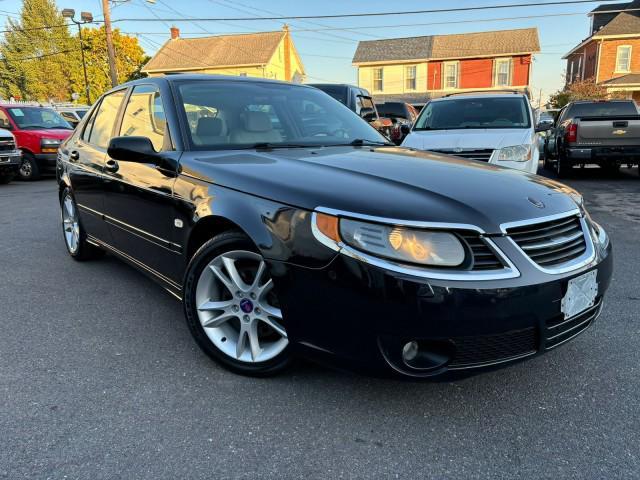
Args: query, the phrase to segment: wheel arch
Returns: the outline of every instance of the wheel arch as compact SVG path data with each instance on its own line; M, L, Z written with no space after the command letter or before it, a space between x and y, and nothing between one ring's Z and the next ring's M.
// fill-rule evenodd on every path
M210 239L219 234L229 231L239 231L255 242L251 237L240 225L226 217L218 215L210 215L202 218L193 226L187 241L185 253L188 261L190 260L200 247Z

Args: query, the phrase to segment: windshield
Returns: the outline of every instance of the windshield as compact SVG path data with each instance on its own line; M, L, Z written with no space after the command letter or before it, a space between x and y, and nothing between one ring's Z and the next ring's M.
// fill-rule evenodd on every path
M573 118L583 116L603 116L626 115L638 115L638 112L633 102L597 102L593 103L579 103L572 105L567 113L566 118Z
M452 98L428 103L421 113L413 130L481 129L530 128L530 122L529 113L525 98L518 96L511 98L497 97L477 98Z
M344 145L368 143L380 144L388 142L365 121L346 107L320 91L313 88L281 84L222 81L191 81L177 84L187 124L192 148L199 150L269 147L269 148Z
M21 129L72 129L74 128L55 111L49 108L33 107L13 107L8 109L9 113L13 120L18 126Z

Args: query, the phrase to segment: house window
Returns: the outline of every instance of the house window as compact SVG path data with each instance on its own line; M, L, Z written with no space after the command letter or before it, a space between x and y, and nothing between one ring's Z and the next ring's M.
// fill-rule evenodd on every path
M628 45L622 45L617 47L616 64L616 72L629 72L631 65L631 53L632 47Z
M383 89L383 68L374 68L373 71L373 90L376 91L382 91Z
M446 62L444 65L444 85L446 89L454 89L458 87L458 62Z
M509 86L511 82L511 59L507 58L508 59L495 59L495 73L494 86Z
M405 90L416 90L416 71L417 69L415 65L413 66L407 66L405 70Z

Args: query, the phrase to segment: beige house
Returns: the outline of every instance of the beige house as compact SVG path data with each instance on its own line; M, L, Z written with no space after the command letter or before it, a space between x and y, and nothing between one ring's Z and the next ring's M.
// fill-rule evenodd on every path
M281 31L193 38L181 38L178 27L171 27L171 37L159 50L144 67L141 71L151 76L157 76L181 73L200 73L255 77L275 79L301 83L305 77L304 67L291 38L289 28L285 25Z

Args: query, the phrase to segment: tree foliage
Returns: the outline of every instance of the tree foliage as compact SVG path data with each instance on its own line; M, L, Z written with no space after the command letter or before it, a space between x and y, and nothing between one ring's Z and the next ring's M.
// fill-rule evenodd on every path
M91 99L94 100L111 87L106 42L106 35L104 27L98 28L83 28L82 32L85 57L89 82ZM116 54L116 68L118 75L118 84L143 76L139 71L149 59L145 54L136 37L126 35L121 33L119 29L114 29L113 34L114 47ZM72 57L73 66L70 77L71 87L73 91L80 94L80 101L86 102L83 72L80 51Z
M42 101L70 101L72 93L80 94L80 102L86 102L84 79L79 38L76 25L66 26L65 20L57 9L54 0L24 0L19 20L8 19L5 37L0 43L0 97ZM106 45L105 28L82 28L83 43L92 102L111 86ZM113 33L119 83L144 76L139 70L149 60L135 37L124 35L116 28Z
M550 96L549 102L553 108L561 108L570 102L578 100L605 100L603 99L618 97L619 93L608 92L604 86L595 83L594 79L588 79L581 81L576 81L567 86L563 89Z
M19 20L8 19L5 39L0 45L2 68L0 72L0 82L3 96L20 98L45 100L52 99L67 99L69 92L69 84L67 71L68 57L73 51L74 43L62 16L56 7L54 0L24 0Z

